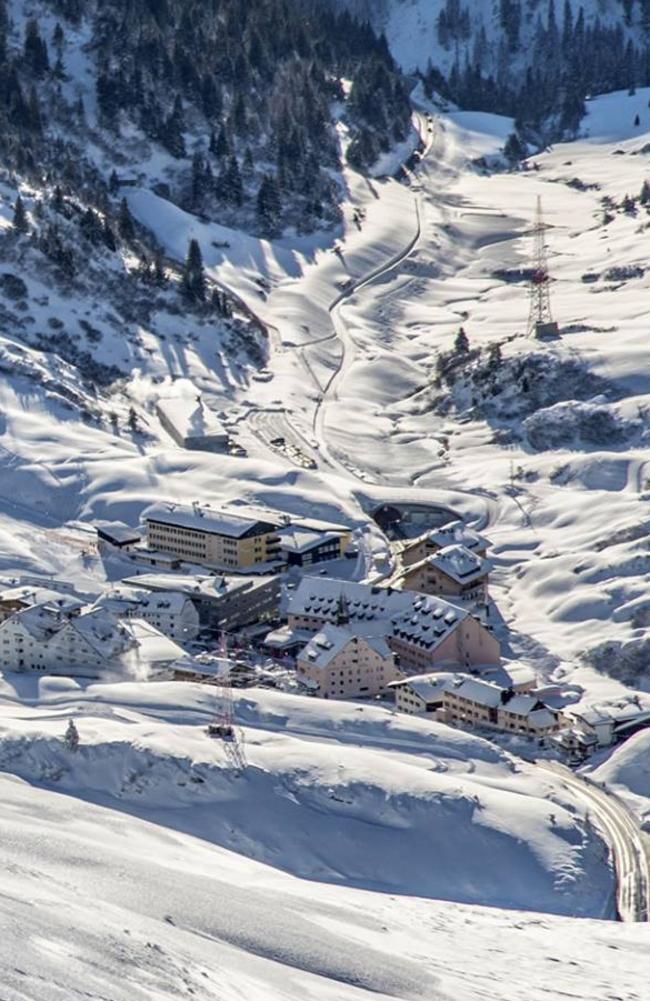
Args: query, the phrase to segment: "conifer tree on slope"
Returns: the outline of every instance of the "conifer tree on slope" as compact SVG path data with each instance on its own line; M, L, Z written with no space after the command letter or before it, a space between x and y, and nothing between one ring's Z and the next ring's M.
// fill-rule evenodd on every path
M183 270L182 283L182 289L185 296L190 300L196 302L204 302L206 293L205 278L202 255L199 243L196 239L192 239L189 244L187 256Z

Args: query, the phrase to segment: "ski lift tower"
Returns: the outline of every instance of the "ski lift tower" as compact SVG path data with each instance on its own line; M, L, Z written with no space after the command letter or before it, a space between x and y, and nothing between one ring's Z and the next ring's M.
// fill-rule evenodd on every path
M548 258L545 237L547 226L543 219L541 199L538 195L534 231L534 248L533 271L530 286L530 307L528 325L528 336L533 336L539 339L555 338L559 336L559 327L557 322L553 320L551 311L550 292L551 279L548 268Z

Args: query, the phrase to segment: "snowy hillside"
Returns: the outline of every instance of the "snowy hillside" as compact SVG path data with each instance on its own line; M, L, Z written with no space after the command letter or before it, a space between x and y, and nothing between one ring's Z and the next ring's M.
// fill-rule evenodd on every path
M612 885L605 847L579 805L555 777L517 762L480 739L455 733L443 725L405 718L385 710L251 691L238 697L235 714L241 722L245 769L229 758L228 747L207 737L204 731L219 704L219 697L205 687L173 684L97 685L84 690L58 681L33 708L14 703L10 679L4 687L0 723L0 768L24 779L132 813L305 878L386 892L569 914L610 914ZM60 736L71 713L75 715L82 744L75 753L66 749Z
M639 819L644 830L650 831L650 735L646 732L640 732L609 754L602 763L595 763L586 770L596 781L607 786L624 799Z
M429 61L447 73L455 61L463 62L474 57L478 48L484 47L486 59L495 67L500 58L499 49L504 47L525 63L526 51L530 49L540 22L545 24L552 6L561 32L566 6L559 3L549 6L547 0L530 0L524 3L513 0L502 2L478 0L335 0L359 16L369 18L376 29L385 33L397 61L409 72L418 69L425 72ZM604 26L620 26L629 31L631 36L640 37L641 11L634 3L629 5L633 13L630 22L625 19L623 5L617 0L567 0L573 20L577 20L581 9L586 24L590 25L597 19ZM510 48L510 40L516 36L515 48Z
M33 786L5 775L0 781L3 805L3 834L0 844L3 884L0 912L5 930L0 943L3 992L10 1001L67 1001L75 995L117 1001L165 1001L188 996L213 1001L359 1001L442 997L473 1001L484 992L486 980L504 1001L538 1001L570 995L580 1001L608 1001L612 996L641 997L647 970L645 927L486 909L303 881L197 838L122 811Z

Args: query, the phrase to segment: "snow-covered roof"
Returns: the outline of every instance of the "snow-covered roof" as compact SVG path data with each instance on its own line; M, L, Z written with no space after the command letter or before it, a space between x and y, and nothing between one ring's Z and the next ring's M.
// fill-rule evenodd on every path
M18 602L28 606L49 604L57 606L62 609L69 609L82 607L85 602L75 595L69 595L43 587L25 585L6 589L0 592L0 602L6 602L11 603Z
M61 630L67 621L58 607L53 603L44 603L27 607L17 612L8 619L5 624L17 622L39 643L45 643Z
M176 591L152 591L126 586L119 586L111 589L101 596L96 603L97 606L104 607L116 612L121 610L142 608L152 612L158 612L169 615L181 613L189 599L187 595Z
M427 557L428 564L434 567L458 583L464 585L481 579L487 575L492 568L490 562L478 556L462 545L454 544L442 548L433 554Z
M420 595L416 592L404 592L417 599L408 611L395 616L393 622L393 632L394 636L432 651L438 647L468 616L468 611L436 597Z
M447 687L446 691L456 694L459 697L490 708L497 708L501 703L502 689L492 683L473 678L466 677L456 683L453 683Z
M108 661L118 657L134 644L134 640L124 622L105 609L96 606L78 615L67 619L67 626L81 636L95 652Z
M87 643L95 653L108 663L116 659L135 644L134 638L124 622L107 609L99 606L87 607L79 613L79 603L72 602L69 607L62 607L61 603L48 602L31 606L15 613L7 622L19 622L38 643L45 644L64 629L74 632Z
M320 533L331 532L339 536L343 534L349 533L353 530L349 526L342 524L309 517L296 516L290 515L289 517L291 525L300 528Z
M310 640L299 656L300 661L308 662L310 666L325 668L355 638L360 638L382 657L387 659L392 656L390 649L384 638L373 636L367 637L354 626L337 626L327 622L320 631L314 636Z
M147 667L164 664L170 664L186 656L186 651L179 645L143 619L133 618L124 622L123 628L130 636L134 650L132 655L138 664Z
M316 617L325 621L334 621L342 609L361 635L387 636L391 634L430 649L437 647L469 615L466 610L442 599L410 591L404 591L330 578L305 577L291 594L287 609L291 615Z
M523 687L529 687L535 685L537 676L533 668L528 664L517 662L507 662L500 665L492 665L481 673L482 678L499 685L505 689L512 688L515 692Z
M183 657L173 664L174 670L180 673L197 674L207 677L217 678L217 677L226 679L230 674L234 662L228 658L224 658L205 654L201 654L195 657L188 655Z
M516 662L508 663L502 665L502 669L507 676L510 683L515 689L520 686L533 684L537 681L537 676L535 670L530 665Z
M100 522L96 523L95 527L99 537L119 545L124 545L130 543L134 543L140 540L141 536L139 531L128 526L121 522Z
M145 521L186 528L206 533L235 538L242 538L248 535L264 534L274 531L278 524L257 519L234 513L233 511L197 505L184 505L172 503L154 505L146 512Z
M525 694L517 694L504 701L503 706L505 711L521 716L529 716L540 704L539 699L531 695Z
M570 712L571 716L581 720L589 725L608 724L631 720L645 711L636 701L628 701L618 703L596 704L582 708L578 707L571 707Z
M292 525L281 528L278 532L281 542L281 547L289 552L304 553L330 542L340 542L341 532L315 530L301 525Z
M269 647L279 651L285 650L298 645L306 645L311 639L313 635L312 631L301 629L290 629L287 625L267 633L264 639L264 644Z
M441 549L451 545L461 545L471 551L482 551L488 548L488 540L457 519L427 534L428 541Z
M350 619L386 619L395 614L412 606L413 592L403 592L335 578L303 577L289 598L288 607L290 614L317 616L326 620L337 612L341 599L345 601Z
M159 416L171 426L179 437L185 440L213 438L217 440L225 441L228 437L227 431L211 409L205 405L199 395L193 395L162 398L157 402L156 406Z
M349 630L327 623L316 635L312 637L300 654L298 660L308 662L310 666L323 668L327 667L336 656L350 643L354 636Z
M394 689L407 688L427 703L442 698L443 693L460 675L450 672L437 672L418 675L390 682L388 687Z
M122 583L135 588L143 588L150 591L178 592L189 598L196 598L217 600L224 597L266 585L270 582L277 582L277 577L268 575L250 576L220 574L216 575L206 575L163 573L144 573L124 579Z
M545 707L532 711L528 717L528 723L539 729L542 729L555 726L557 722L557 718L552 711Z

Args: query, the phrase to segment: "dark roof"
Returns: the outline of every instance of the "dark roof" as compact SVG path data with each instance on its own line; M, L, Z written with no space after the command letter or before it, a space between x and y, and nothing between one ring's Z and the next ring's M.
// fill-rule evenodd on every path
M97 536L101 539L119 546L138 541L141 539L141 534L135 529L131 528L125 524L120 522L109 523L107 522L101 522L96 525Z

